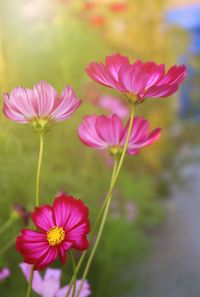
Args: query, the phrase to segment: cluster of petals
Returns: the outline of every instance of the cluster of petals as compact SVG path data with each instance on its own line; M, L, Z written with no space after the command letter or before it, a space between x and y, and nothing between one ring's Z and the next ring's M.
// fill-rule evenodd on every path
M10 268L5 267L1 269L0 272L0 281L2 281L9 277L10 277L11 273L9 269Z
M34 271L32 284L32 288L36 293L42 297L66 297L67 292L69 286L67 285L61 288L61 273L62 273L60 269L54 269L48 268L45 272L43 279L38 271ZM30 281L31 265L24 263L20 263L20 267L27 281ZM87 281L84 281L79 297L88 297L91 293L90 287ZM76 289L75 293L77 293L81 283L81 279L76 282ZM72 297L73 292L73 288L70 293L69 297Z
M117 114L120 118L124 118L128 116L129 115L129 111L128 107L127 107L123 104L122 103L119 99L112 96L101 96L98 102L99 107L100 107L107 110L112 114Z
M34 121L38 121L42 120L54 122L55 121L62 121L68 118L79 106L81 102L76 96L73 90L70 86L66 86L62 93L60 97L58 95L55 89L48 83L44 81L41 81L34 85L33 89L31 89L20 87L16 87L11 91L10 95L6 94L3 95L4 99L4 103L3 110L5 115L10 119L17 122L24 124Z
M183 65L178 66L176 65L172 66L166 73L164 64L157 64L153 61L145 62L145 63L140 60L138 60L133 64L130 63L128 57L117 54L113 54L115 55L107 56L106 59L105 64L101 63L94 62L90 63L86 70L87 73L92 79L101 84L127 94L129 97L134 96L139 102L144 100L146 97L153 98L159 98L166 97L171 95L177 91L179 86L184 79L186 75L186 67Z
M86 250L88 247L87 235L89 231L88 209L81 200L76 199L71 196L64 195L64 193L55 198L53 205L54 206L46 205L36 208L32 215L33 222L37 228L37 230L26 229L22 229L20 234L16 240L16 250L21 253L25 261L23 262L34 265L34 270L40 270L44 268L54 261L58 257L60 257L61 262L65 263L67 256L67 251L71 249L81 250Z
M123 123L121 118L115 114L108 116L102 115L98 116L96 115L86 116L81 124L78 129L78 133L81 141L88 146L93 148L102 150L106 149L110 150L111 153L115 152L119 152L124 146L126 141L129 124L129 119L125 127L123 127ZM149 122L141 117L135 117L132 128L131 133L129 140L127 149L127 153L134 155L139 153L141 148L145 147L152 144L159 139L162 130L158 128L149 133Z

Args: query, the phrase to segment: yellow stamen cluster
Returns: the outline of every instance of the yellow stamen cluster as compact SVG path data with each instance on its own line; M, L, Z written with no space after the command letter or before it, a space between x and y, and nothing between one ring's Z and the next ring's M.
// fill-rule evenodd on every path
M64 227L59 227L55 226L51 228L47 233L47 239L50 245L53 246L59 245L65 238L65 232L63 228Z

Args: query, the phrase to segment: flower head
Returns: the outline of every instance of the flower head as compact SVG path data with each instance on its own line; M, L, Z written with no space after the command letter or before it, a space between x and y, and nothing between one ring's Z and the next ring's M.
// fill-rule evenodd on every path
M31 216L31 212L27 211L25 207L18 203L14 203L13 206L13 211L12 215L13 215L17 217L21 217L25 226L27 226L29 224L29 220Z
M123 118L127 117L129 113L129 108L124 105L116 98L112 96L102 96L99 100L98 105L103 108L108 110L109 111L113 114L115 113L116 114L120 117Z
M44 268L54 261L59 256L62 263L65 263L67 256L66 252L73 248L81 251L88 249L88 241L86 236L89 232L88 209L81 200L75 199L74 197L63 194L54 199L53 206L46 205L36 208L32 215L33 222L38 230L36 231L28 229L22 229L21 233L16 240L16 249L23 255L25 263L33 264L35 270L40 270Z
M32 289L38 294L42 297L65 297L68 289L68 285L61 288L60 287L61 270L59 269L52 269L48 268L45 273L43 279L41 276L39 272L38 271L34 271L33 279L32 284ZM20 266L21 269L26 278L28 282L30 278L31 269L31 265L25 263L21 263ZM81 297L86 297L90 295L91 294L90 287L87 281L84 282L80 295L78 296ZM81 282L79 279L76 283L76 293L77 293ZM69 296L70 297L72 296L72 291Z
M105 149L109 150L111 154L115 155L121 153L126 141L127 134L129 126L129 120L124 128L123 126L122 119L115 114L114 115L108 116L103 115L99 116L95 115L85 117L82 124L79 126L78 131L79 136L82 142L88 146L91 147L102 150ZM135 117L130 137L128 144L127 153L133 155L139 153L141 148L152 144L159 139L161 131L159 128L155 129L150 134L149 129L149 122L141 117Z
M129 59L125 56L119 54L115 54L107 57L105 64L101 63L92 62L86 69L87 74L94 80L99 83L106 86L117 90L126 94L132 102L141 103L144 99L148 97L153 98L159 98L166 97L171 95L177 91L179 86L184 79L186 75L186 67L183 65L178 66L174 65L165 73L165 64L157 64L151 61L145 63L139 60L137 60L134 64L130 64Z
M11 273L9 269L6 267L5 267L1 269L0 272L0 282L4 280L9 277L10 277Z
M3 95L4 99L4 104L3 109L5 116L14 121L24 124L30 123L36 130L41 130L47 127L51 123L57 121L62 121L66 119L78 108L80 104L80 100L76 96L72 88L68 86L63 90L61 96L59 97L55 89L47 82L41 81L34 86L33 89L30 89L19 87L14 88L10 94L11 95L5 94Z

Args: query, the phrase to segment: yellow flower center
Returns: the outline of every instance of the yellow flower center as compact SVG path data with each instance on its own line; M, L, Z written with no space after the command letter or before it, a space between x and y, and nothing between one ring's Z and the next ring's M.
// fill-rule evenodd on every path
M53 246L59 245L65 238L65 232L63 228L64 227L59 227L55 226L51 228L47 233L47 239L50 245Z

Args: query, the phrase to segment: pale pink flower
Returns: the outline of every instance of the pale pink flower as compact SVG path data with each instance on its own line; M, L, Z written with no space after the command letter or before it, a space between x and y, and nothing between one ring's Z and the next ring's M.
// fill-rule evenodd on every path
M80 138L83 143L90 147L102 150L106 149L110 151L111 154L116 154L121 152L125 144L126 139L129 126L129 120L124 128L123 126L122 119L114 113L114 115L108 116L102 115L98 116L96 115L86 116L81 124L78 129L78 133ZM135 117L127 149L127 153L133 155L139 153L141 148L152 144L159 139L161 131L162 130L158 128L149 133L149 122L141 117Z
M0 272L0 282L4 280L9 277L10 277L11 273L9 269L6 267L5 267L1 269Z
M107 110L113 114L115 113L116 114L121 118L124 118L128 116L129 112L129 108L122 104L119 99L112 96L103 96L101 97L100 98L98 104L101 108L103 108Z
M32 286L32 288L36 293L42 297L66 297L66 294L69 286L67 285L61 288L60 285L61 273L62 273L60 269L52 269L48 268L45 273L43 279L41 276L39 272L38 271L34 271ZM24 263L20 263L20 267L27 281L30 279L31 265ZM90 295L91 294L90 287L87 281L87 279L84 283L80 294L79 297L86 297ZM81 283L81 280L77 280L76 285L76 293L77 293ZM72 287L69 297L73 296L72 295L73 289Z
M19 87L14 88L10 94L11 95L5 94L3 95L4 99L4 103L3 110L5 115L10 119L17 122L24 124L30 123L36 128L42 128L51 122L62 121L66 119L78 108L80 104L80 100L76 96L73 90L70 86L65 87L60 97L58 95L55 89L47 82L41 81L34 86L33 89L30 89Z
M138 60L133 64L130 63L128 58L119 54L113 54L115 55L107 56L106 59L105 64L101 63L94 62L90 63L86 70L87 74L94 80L99 83L106 86L117 90L124 93L131 99L139 103L143 101L146 97L153 98L159 98L166 97L171 95L177 91L179 86L184 79L186 75L186 67L183 65L178 66L174 65L165 73L165 64L156 64L155 62L151 61L145 63L139 60Z

